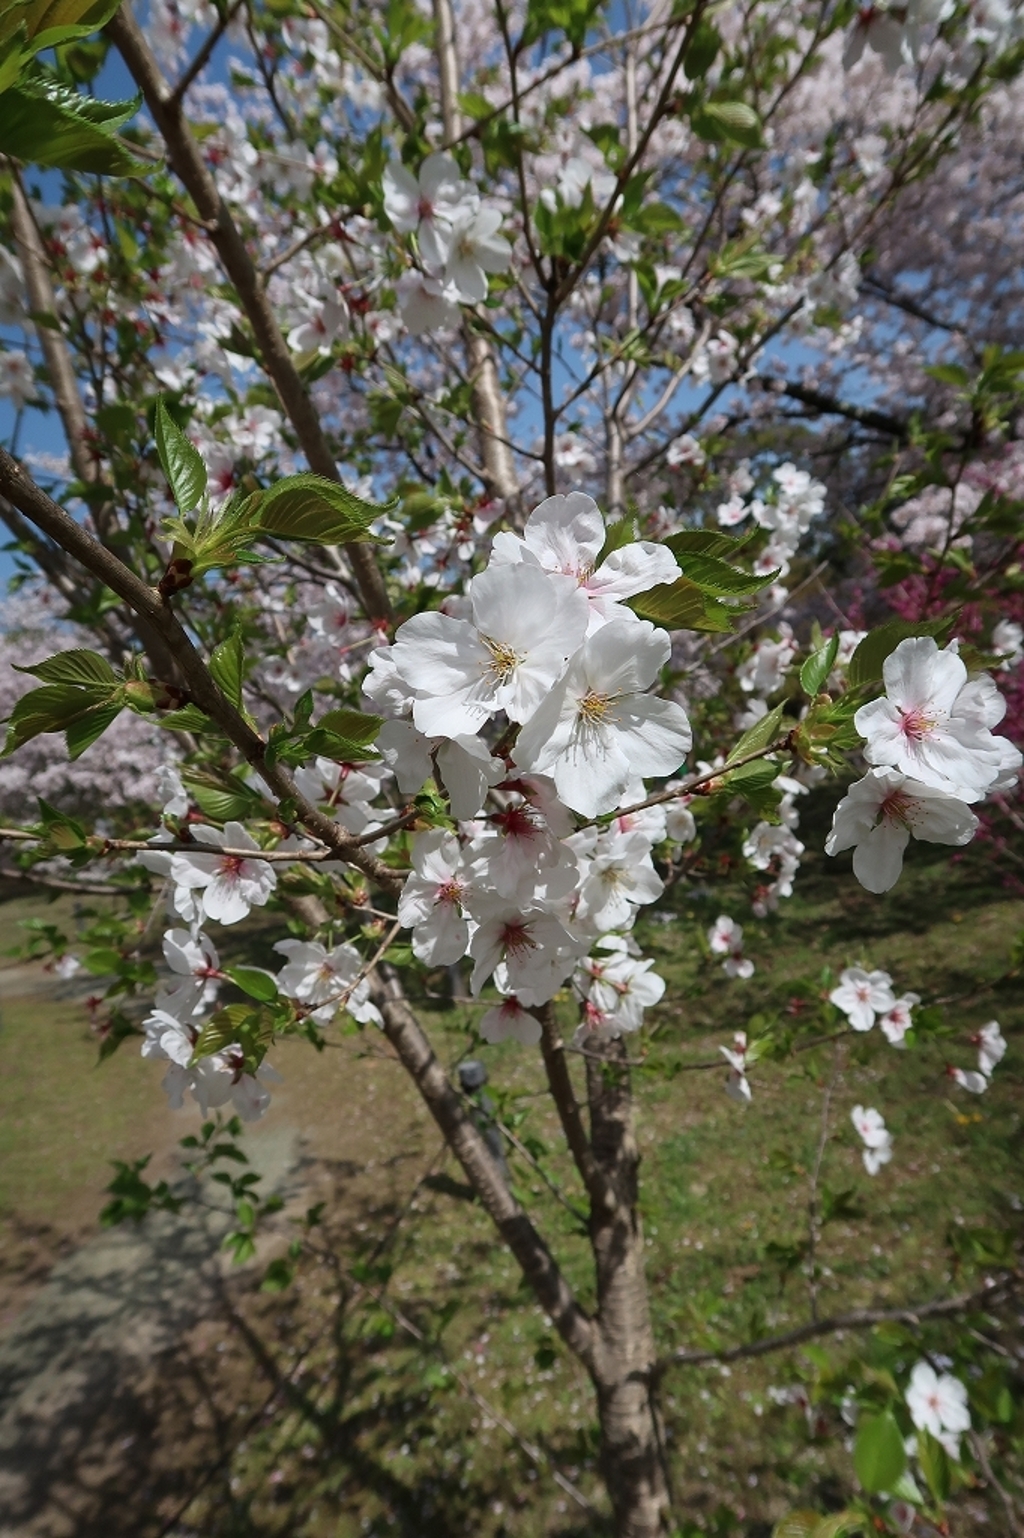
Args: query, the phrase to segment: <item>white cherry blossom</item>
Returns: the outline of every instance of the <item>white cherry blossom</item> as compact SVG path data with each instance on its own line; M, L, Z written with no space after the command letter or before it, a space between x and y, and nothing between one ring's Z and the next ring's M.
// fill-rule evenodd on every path
M604 518L594 499L581 492L549 497L532 511L521 536L507 530L494 537L491 564L533 562L549 573L574 578L590 606L588 634L614 618L632 619L632 613L622 601L656 585L672 583L681 575L678 563L666 546L644 541L632 541L611 552L599 566L598 559L606 538Z
M708 932L708 944L713 954L724 956L723 969L728 977L747 979L754 974L754 963L743 955L743 928L730 917L726 915L720 915Z
M892 1160L892 1138L880 1113L874 1108L856 1105L851 1112L851 1120L865 1146L863 1150L863 1162L868 1173L873 1176L877 1174L881 1166Z
M274 949L288 959L277 978L278 989L283 995L311 1008L311 1018L326 1024L342 1007L359 1023L381 1024L381 1015L369 998L370 986L368 978L359 976L365 963L353 945L342 943L329 950L320 942L286 939L275 943Z
M613 810L634 777L667 776L676 771L693 743L688 719L680 706L645 694L671 653L668 636L645 621L613 621L594 633L579 650L562 679L523 728L514 750L515 763L526 770L551 774L562 801L586 817Z
M423 259L431 267L442 267L447 259L451 243L452 226L476 200L471 188L463 179L453 156L443 152L429 155L423 162L417 178L404 164L393 160L386 168L383 179L385 211L394 228L401 233L415 233Z
M904 1038L913 1025L912 1014L913 1009L920 1001L920 995L910 992L896 1000L892 1007L880 1016L878 1023L887 1040L894 1046L901 1048L905 1045Z
M926 1431L944 1444L955 1460L959 1458L959 1436L971 1429L971 1419L966 1386L950 1373L938 1374L929 1362L923 1360L915 1363L905 1395L907 1407L914 1425L920 1431Z
M170 874L173 881L182 888L201 891L202 910L209 919L227 925L237 923L247 916L253 906L264 906L277 884L277 876L272 864L258 858L261 849L238 821L228 821L222 831L207 825L195 825L192 830L196 840L223 849L252 852L255 857L237 853L229 854L178 852L171 856Z
M746 1033L742 1031L734 1032L733 1047L720 1045L719 1049L729 1065L725 1086L728 1097L741 1103L748 1102L753 1098L747 1074L747 1058L748 1042Z
M507 1039L513 1039L524 1045L534 1045L541 1040L542 1028L538 1019L524 1007L516 995L512 994L484 1014L480 1022L480 1033L485 1041L495 1044Z
M987 1090L989 1083L989 1076L982 1072L971 1070L964 1070L955 1065L948 1069L949 1076L960 1087L971 1093L980 1094Z
M584 636L588 619L587 603L571 584L553 579L537 567L521 564L487 569L471 580L472 619L458 619L437 611L416 615L399 628L391 653L399 676L414 692L413 721L427 735L450 737L475 734L488 718L502 709L515 722L527 721L546 698Z
M846 1015L853 1029L860 1032L869 1031L874 1026L876 1015L885 1014L894 1008L896 1002L890 975L880 969L869 972L858 966L842 971L838 985L829 994L830 1001Z
M527 1004L541 1004L550 999L571 972L578 952L572 937L554 917L542 912L522 913L510 904L482 909L480 923L471 940L470 954L475 962L470 986L475 995L495 969L503 962L509 990Z
M990 1077L995 1068L1005 1055L1007 1048L1007 1043L1001 1031L998 1021L993 1020L984 1025L973 1040L979 1049L979 1069L986 1077Z
M407 878L398 902L397 917L404 926L412 929L412 949L418 959L431 966L452 965L467 953L469 929L464 913L470 891L470 884L458 840L454 834L439 829L416 837L412 850L412 871Z
M979 801L1003 772L1020 765L1021 754L1003 739L994 738L989 728L1000 720L1006 706L989 679L968 681L966 668L953 644L941 651L932 636L905 638L885 660L883 671L886 695L860 708L854 718L856 728L866 740L863 756L873 765L894 767L904 774L964 802Z
M486 297L488 290L487 273L506 273L511 263L512 248L508 241L498 233L501 223L501 212L491 205L475 209L464 209L453 222L448 237L448 253L444 277L454 288L463 304L481 303Z
M904 853L911 837L930 842L963 846L973 838L979 819L962 800L912 778L897 769L877 767L851 786L834 812L832 828L824 846L830 856L854 847L853 872L862 886L878 894L891 890L901 875Z

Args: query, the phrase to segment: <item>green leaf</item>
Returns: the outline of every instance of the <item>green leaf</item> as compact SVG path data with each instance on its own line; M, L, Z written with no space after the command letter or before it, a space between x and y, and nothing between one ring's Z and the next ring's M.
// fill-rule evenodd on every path
M942 1444L927 1431L919 1431L916 1458L935 1503L941 1506L948 1499L951 1487L951 1462Z
M685 576L707 593L722 596L750 595L760 591L774 582L778 575L778 570L763 576L749 573L714 556L694 552L679 557Z
M218 645L210 656L210 673L236 709L242 706L242 687L244 652L241 631L237 629L228 639Z
M98 653L85 649L74 649L54 655L37 664L23 666L12 664L16 671L32 675L48 683L98 684L116 688L118 681L117 676L108 661Z
M262 969L242 966L224 969L225 976L250 997L262 1003L268 1003L276 999L278 995L277 981L272 974Z
M812 1538L818 1523L822 1520L819 1513L808 1510L799 1510L787 1514L776 1523L772 1531L772 1538Z
M700 554L716 557L730 557L738 553L748 541L714 530L681 530L662 541L679 559L687 555Z
M285 538L327 544L348 543L370 538L369 524L398 505L396 499L380 506L365 502L339 484L315 474L303 473L283 479L254 499L254 527L257 532Z
M154 420L154 431L159 457L177 507L183 516L194 510L201 501L207 486L207 472L201 455L169 413L161 395L157 398Z
M706 75L718 54L721 44L721 38L716 28L707 20L701 20L693 34L683 62L683 67L688 80L694 81Z
M689 629L705 631L726 632L732 629L732 615L729 609L714 598L706 595L698 585L684 576L669 584L660 584L629 600L629 605L638 616L670 629Z
M64 851L84 847L86 840L86 831L80 823L39 797L37 801L40 814L40 823L48 842Z
M191 796L204 814L216 821L243 820L260 814L262 808L261 797L235 775L206 768L187 767L182 770L182 779Z
M371 745L378 735L384 718L347 709L336 709L326 713L302 740L302 746L306 756L317 755L348 763L374 759L380 755Z
M814 1529L811 1538L848 1538L852 1534L864 1532L866 1527L865 1518L856 1512L842 1511L822 1518Z
M724 774L721 793L726 799L741 794L758 816L770 821L778 822L777 810L781 795L773 783L780 772L778 764L767 760L755 760L739 766L735 769Z
M218 1010L205 1024L195 1045L191 1062L195 1063L233 1044L240 1045L244 1056L246 1071L253 1073L262 1061L273 1039L274 1029L274 1015L265 1008L254 1009L249 1004L232 1004Z
M864 1418L858 1428L853 1457L856 1474L864 1490L872 1494L890 1492L902 1475L907 1465L903 1436L891 1411L886 1410L880 1415Z
M777 706L741 735L728 755L726 766L749 754L765 748L780 736L783 718L783 706Z
M8 720L8 731L0 759L10 756L16 749L36 736L46 732L63 731L100 707L112 704L110 686L95 684L82 687L64 683L46 685L30 691L15 703Z
M0 153L36 165L110 175L132 175L148 169L134 158L127 147L98 116L90 99L44 76L23 77L3 93L3 113L0 119ZM105 104L111 109L110 121L123 121L125 104Z
M806 693L813 698L820 693L833 668L839 644L839 634L837 630L828 642L812 654L801 667L800 676L801 685Z
M726 100L709 100L696 107L691 114L691 125L698 137L713 142L734 142L748 148L761 148L764 142L760 120L755 110L746 103Z
M65 739L70 761L75 761L103 734L120 714L124 707L120 704L112 704L91 711L65 728Z
M280 1293L289 1287L294 1277L294 1267L281 1257L269 1263L259 1290L269 1293Z
M902 640L915 636L931 636L945 640L954 623L953 619L948 617L923 621L892 620L873 630L859 643L851 658L847 672L847 679L850 689L879 681L882 677L884 662Z

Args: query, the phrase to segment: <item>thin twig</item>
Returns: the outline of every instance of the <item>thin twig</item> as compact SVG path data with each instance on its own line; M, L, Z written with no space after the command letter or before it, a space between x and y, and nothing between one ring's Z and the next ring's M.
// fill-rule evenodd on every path
M762 1356L798 1345L809 1339L843 1330L868 1329L884 1323L899 1322L916 1327L925 1319L945 1316L984 1307L1015 1290L1023 1279L1021 1273L1012 1273L972 1294L893 1309L862 1309L809 1322L783 1334L716 1350L679 1350L659 1366L660 1372L673 1365L696 1366Z

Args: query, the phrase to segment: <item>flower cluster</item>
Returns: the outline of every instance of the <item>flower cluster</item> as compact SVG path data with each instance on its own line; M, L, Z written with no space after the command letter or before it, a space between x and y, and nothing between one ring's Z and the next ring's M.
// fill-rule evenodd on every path
M848 792L837 808L825 848L830 856L852 847L854 874L867 889L880 894L893 888L901 873L904 853L911 837L960 847L972 839L979 820L970 807L986 796L1011 786L1022 763L1022 754L1009 740L991 732L1005 714L1005 702L989 675L969 676L955 641L942 650L930 636L903 639L884 662L885 695L859 708L853 721L865 740L864 756L872 767Z
M459 303L476 304L487 298L489 273L503 273L509 269L513 248L499 232L502 214L496 207L482 202L472 185L463 179L454 158L446 153L434 153L425 158L417 177L401 162L392 161L384 172L384 208L395 232L413 237L420 265L407 271L398 281L398 296L405 325L414 335L459 324Z
M879 1111L873 1108L856 1105L851 1112L851 1119L856 1130L864 1143L863 1160L867 1172L874 1177L882 1166L892 1160L892 1138Z

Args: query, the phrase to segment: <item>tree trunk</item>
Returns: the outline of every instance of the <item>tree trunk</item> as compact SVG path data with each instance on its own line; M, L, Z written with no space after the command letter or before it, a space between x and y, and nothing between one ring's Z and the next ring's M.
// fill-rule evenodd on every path
M661 1429L653 1395L655 1348L648 1303L642 1226L636 1202L639 1158L635 1137L630 1077L622 1042L611 1042L601 1049L603 1061L588 1056L587 1071L593 1156L611 1185L607 1202L592 1207L591 1242L595 1260L598 1300L594 1377L601 1433L602 1469L613 1507L617 1538L656 1538L665 1532L669 1497Z

